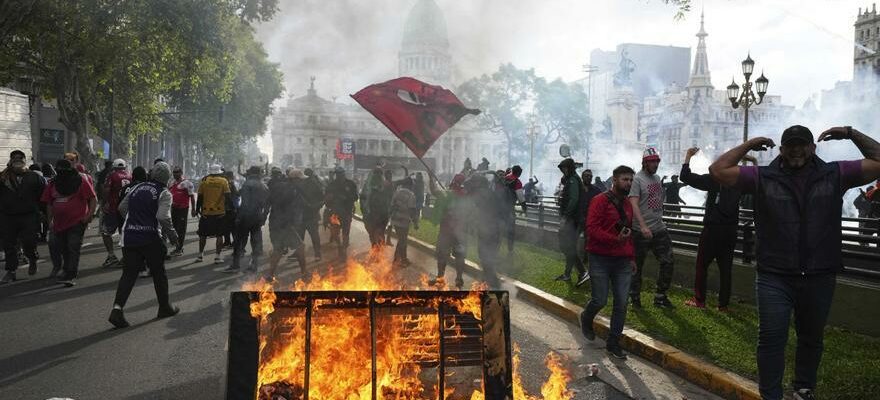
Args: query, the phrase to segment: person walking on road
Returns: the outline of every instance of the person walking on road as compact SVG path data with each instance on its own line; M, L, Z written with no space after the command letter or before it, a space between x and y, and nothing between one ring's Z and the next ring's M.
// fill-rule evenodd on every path
M499 263L498 255L501 244L501 236L503 228L502 222L509 210L504 203L506 194L502 192L491 190L489 181L482 174L474 174L464 183L469 202L468 206L469 210L468 221L474 224L474 230L476 234L478 255L483 273L483 279L491 289L500 288L500 281L497 274Z
M298 228L302 223L304 205L301 194L293 181L294 177L301 175L302 171L293 168L287 178L278 171L268 183L269 196L268 207L268 218L270 239L272 243L272 249L269 259L269 270L266 277L270 280L274 280L277 267L283 255L291 250L292 256L298 260L303 278L306 273L306 263L303 238L298 235Z
M45 187L45 182L41 176L27 168L25 154L19 150L15 150L10 153L10 159L5 170L0 173L0 234L0 240L3 244L3 249L5 256L5 275L0 279L0 283L7 283L17 280L16 273L19 263L18 255L19 243L28 263L28 275L35 275L37 271L37 262L36 243L40 227L40 199Z
M63 273L56 282L69 287L74 285L78 272L81 248L85 230L95 214L97 203L95 191L87 176L75 170L70 161L66 160L59 160L56 164L57 175L47 186L42 194L41 201L47 205L47 216L50 226L49 248L53 266L50 277Z
M640 295L642 284L642 271L648 250L652 251L659 263L659 274L653 304L658 307L665 308L674 308L666 294L671 284L673 273L673 266L674 262L671 239L665 223L662 219L664 198L664 193L660 179L656 173L660 163L660 157L655 147L649 147L643 152L642 168L634 177L628 199L632 206L635 219L638 223L638 229L634 229L634 238L637 268L631 281L630 296L633 306L638 309L642 307Z
M132 178L131 174L127 170L127 166L125 161L121 159L115 159L112 164L112 169L104 178L100 189L102 201L101 206L100 229L103 243L107 252L107 257L102 265L103 268L107 268L117 265L119 261L115 253L114 247L113 234L121 230L122 224L122 217L118 209L122 188L126 186L131 182ZM99 178L98 182L102 182Z
M345 176L345 170L341 167L335 167L333 179L328 186L325 196L325 203L330 212L330 219L335 215L340 222L341 242L338 247L338 254L340 258L344 259L350 242L350 232L355 203L359 200L356 184Z
M391 199L390 216L390 222L396 232L398 242L394 254L393 263L399 266L404 267L408 266L410 262L407 256L408 238L410 227L418 231L419 228L419 221L417 216L416 201L415 195L411 190L413 184L411 178L405 178L401 183Z
M120 212L125 218L122 228L121 243L124 262L123 272L118 284L113 307L108 320L116 328L124 328L129 326L123 310L136 282L140 270L145 266L150 270L159 307L157 318L171 317L179 313L179 308L171 305L169 298L169 286L165 268L165 256L168 250L162 238L162 232L176 244L177 234L173 228L171 215L172 195L167 188L168 183L171 178L171 170L167 163L159 161L151 168L149 180L135 186L119 205Z
M304 201L303 220L298 232L299 236L305 240L307 233L309 236L312 244L314 257L316 261L322 260L321 241L319 231L320 211L324 203L324 191L323 184L311 168L304 169L305 178L301 183L302 194Z
M620 346L620 341L627 311L627 296L630 284L630 280L635 268L635 252L632 235L633 205L625 199L632 185L634 170L626 166L618 166L612 173L613 188L596 197L591 201L586 223L587 227L587 250L590 259L589 264L592 278L591 289L591 297L580 317L580 325L585 338L592 341L596 338L592 320L607 303L609 288L613 297L613 307L609 332L606 342L606 350L610 356L620 359L628 358Z
M795 318L794 329L797 335L797 347L794 364L793 396L795 400L816 399L817 373L822 355L824 330L832 303L837 274L842 267L842 197L849 188L860 186L880 178L880 143L852 127L835 127L822 132L817 141L851 140L864 156L862 160L827 162L815 155L816 146L812 133L805 126L793 125L782 133L779 154L769 165L760 167L739 166L738 162L750 151L762 151L776 144L769 138L755 137L723 154L709 168L711 176L722 185L735 187L743 192L755 195L754 219L757 237L756 260L756 286L759 327L757 350L758 384L761 397L766 400L779 400L783 398L783 379L785 367L785 354L792 312Z
M209 175L203 178L198 189L198 197L194 214L201 215L198 228L199 244L199 254L195 262L202 262L204 258L204 251L208 237L216 238L215 258L214 263L219 264L223 262L220 256L223 246L223 237L227 229L226 212L232 200L229 182L224 176L221 165L216 164L209 166Z
M557 234L559 247L565 258L565 265L563 273L554 279L557 281L570 282L572 270L577 269L577 282L578 286L586 282L589 278L589 274L586 270L578 254L577 243L588 203L586 203L586 192L582 181L575 169L582 165L567 157L557 165L563 175L561 182L562 188L559 199L559 206L560 222Z
M169 186L169 190L172 195L172 203L171 216L175 231L178 237L175 248L170 255L175 257L183 255L183 248L187 229L188 219L190 216L190 208L192 211L192 217L196 217L196 202L195 189L193 183L189 180L184 178L181 166L175 166L173 170L173 179Z
M232 264L222 272L232 273L239 272L240 260L249 237L251 245L251 263L248 271L256 273L259 263L259 258L263 252L262 228L265 223L269 210L268 203L269 192L267 187L261 180L262 171L259 166L251 166L246 173L246 179L239 191L241 202L236 217L235 225L236 229L235 239Z
M715 260L718 266L720 279L719 287L718 310L728 313L732 282L732 270L734 251L736 246L741 194L738 189L722 186L713 180L709 174L694 174L690 168L690 159L699 152L699 148L695 147L687 150L680 174L682 182L696 189L708 192L703 220L703 228L700 234L695 268L694 297L684 302L687 306L703 309L706 305L707 270L710 263ZM753 157L746 156L746 160L757 163Z
M464 175L458 174L453 177L448 190L440 190L437 186L433 176L429 176L429 186L431 193L435 200L431 215L431 221L439 227L436 249L437 267L438 272L435 278L430 282L433 287L440 279L445 277L445 272L450 256L454 257L454 266L456 273L454 284L460 291L464 285L463 274L465 263L466 249L464 239L465 224L467 220L465 213L465 194L463 185L466 179Z

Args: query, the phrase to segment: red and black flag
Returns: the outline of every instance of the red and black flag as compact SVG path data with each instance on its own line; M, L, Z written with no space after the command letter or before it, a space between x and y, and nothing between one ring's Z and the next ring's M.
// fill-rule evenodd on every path
M382 83L371 85L361 90L352 96L357 102L390 129L419 159L426 153L433 143L466 114L480 114L479 110L466 108L452 92L440 86L431 85L409 77L402 77Z

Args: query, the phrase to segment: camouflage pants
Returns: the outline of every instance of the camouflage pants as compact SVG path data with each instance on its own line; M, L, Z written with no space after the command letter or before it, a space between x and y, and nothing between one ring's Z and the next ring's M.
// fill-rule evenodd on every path
M640 297L642 282L642 272L646 257L649 250L653 253L659 264L659 276L657 280L657 284L656 295L665 295L671 284L673 273L674 260L670 235L666 229L660 231L654 232L651 239L644 238L638 231L634 229L633 234L635 245L637 270L631 281L630 292L631 297Z

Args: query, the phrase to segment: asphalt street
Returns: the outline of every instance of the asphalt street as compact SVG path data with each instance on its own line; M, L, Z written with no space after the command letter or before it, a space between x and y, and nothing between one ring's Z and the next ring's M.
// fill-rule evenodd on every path
M151 279L139 279L125 310L131 328L114 331L107 321L121 269L100 267L106 254L94 225L87 231L77 286L65 288L46 278L51 268L46 245L39 246L41 258L37 275L28 278L26 269L19 269L19 281L0 287L0 399L222 399L224 395L230 292L240 289L248 277L243 274L227 274L220 272L229 263L213 264L210 254L203 263L196 263L197 239L193 231L196 224L192 219L184 255L167 262L171 299L183 311L173 318L155 320L157 305ZM710 398L706 394L632 357L627 363L609 361L602 351L600 342L584 344L577 327L566 323L512 296L511 313L514 340L521 348L523 382L528 393L540 397L540 387L549 374L542 361L551 349L567 356L566 363L573 376L570 386L577 399L680 398ZM414 280L435 266L432 255L409 248L413 266L402 271ZM352 230L352 254L362 254L368 249L368 240L361 224L355 220ZM292 282L300 276L294 262L285 260L279 269L281 283ZM308 250L309 269L325 269L332 261L326 256L335 254L335 246L325 245L325 261L316 263ZM587 376L586 363L601 363L600 379ZM264 248L270 247L266 231L264 235ZM668 394L655 395L654 387ZM224 251L224 257L231 257L231 251Z

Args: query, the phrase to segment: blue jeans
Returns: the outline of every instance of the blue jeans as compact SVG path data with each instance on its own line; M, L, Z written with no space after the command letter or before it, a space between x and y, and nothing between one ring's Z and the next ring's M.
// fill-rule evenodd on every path
M613 306L609 336L607 343L616 345L622 333L627 309L627 300L632 274L631 259L624 257L613 257L591 254L589 256L589 270L591 278L591 298L584 311L590 322L595 316L607 303L609 287L613 296Z
M759 334L757 350L757 358L760 394L764 400L778 400L783 398L782 382L785 365L785 347L787 343L791 313L794 312L797 341L795 364L794 389L815 389L817 378L817 371L823 351L823 333L836 285L836 274L827 274L810 276L786 275L758 272L756 278L756 286L759 317Z

